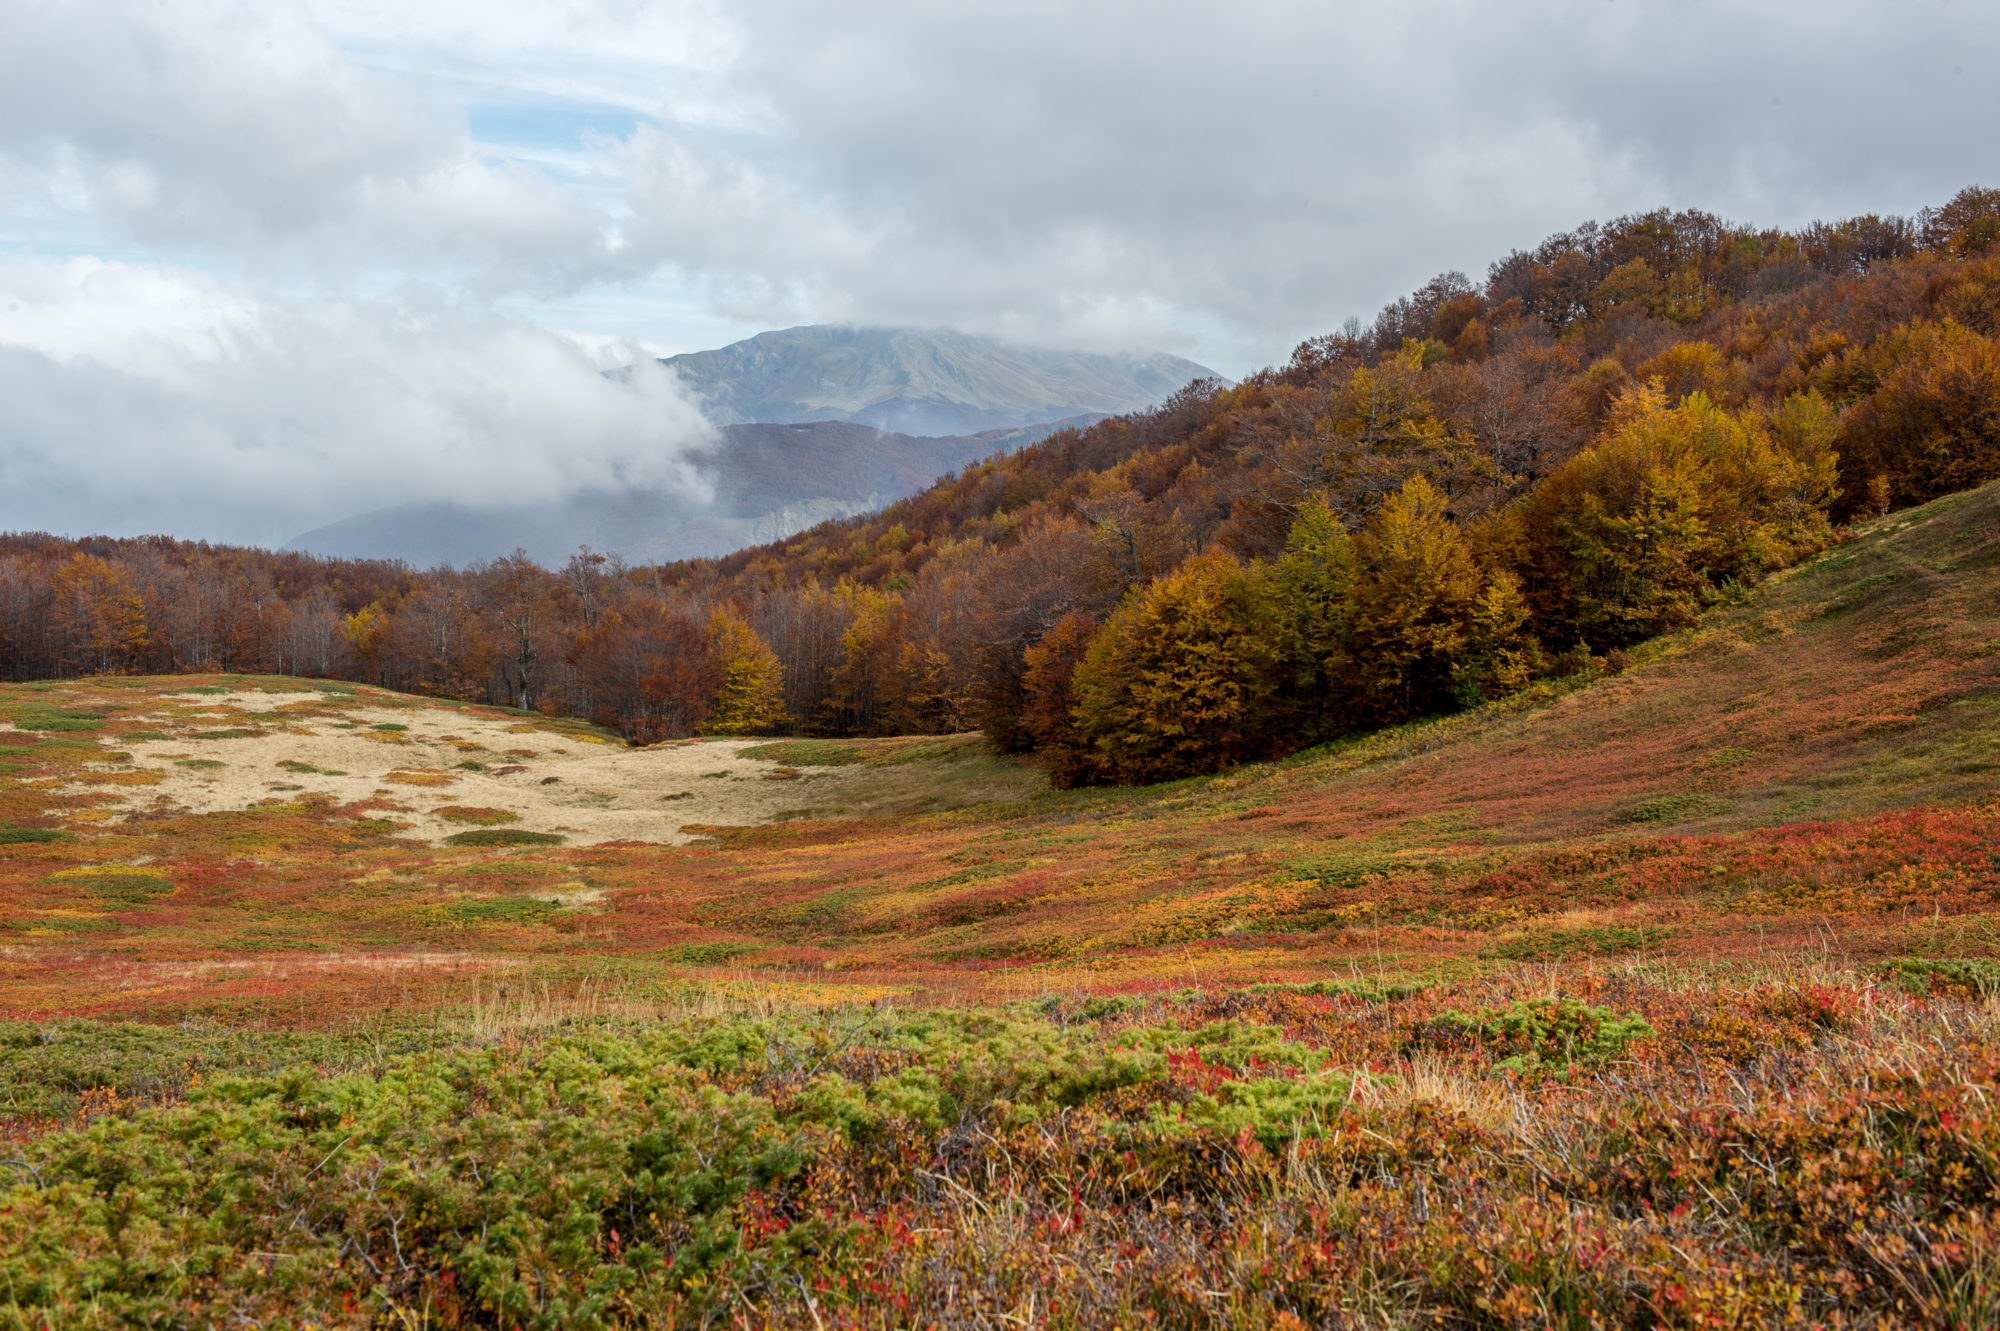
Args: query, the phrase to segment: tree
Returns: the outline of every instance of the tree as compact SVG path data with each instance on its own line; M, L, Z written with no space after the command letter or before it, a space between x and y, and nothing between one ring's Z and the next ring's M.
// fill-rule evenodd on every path
M842 642L856 612L852 601L814 580L801 587L779 588L756 601L749 620L762 639L773 648L780 661L785 692L784 710L796 726L813 731L830 725L834 706L834 676L842 661Z
M1024 651L1023 701L1019 723L1047 764L1051 784L1064 789L1092 783L1104 768L1092 744L1073 718L1075 672L1085 657L1097 627L1095 621L1083 611L1071 611Z
M1952 320L1906 325L1851 358L1860 364L1844 368L1858 388L1872 389L1849 409L1841 431L1842 481L1850 513L1859 505L1873 477L1885 477L1893 506L1912 505L2000 477L2000 346Z
M1836 492L1828 407L1812 396L1781 408L1773 422L1754 410L1727 412L1699 391L1669 407L1663 387L1654 381L1631 388L1615 404L1607 434L1534 491L1515 514L1520 562L1540 622L1563 640L1618 647L1690 623L1727 582L1749 580L1823 542L1827 534L1826 507Z
M683 610L650 597L634 596L600 614L596 627L578 636L576 655L579 674L590 699L592 718L640 744L696 735L708 720L726 678L708 627Z
M1325 496L1314 494L1302 504L1290 530L1285 551L1276 566L1275 581L1283 612L1282 651L1290 663L1292 690L1302 716L1316 731L1326 728L1338 688L1348 672L1354 647L1350 600L1358 569L1352 540Z
M1411 480L1379 509L1353 544L1357 569L1346 608L1352 645L1347 681L1358 710L1375 720L1392 721L1471 702L1514 686L1526 677L1534 649L1520 635L1527 614L1511 574L1482 570L1468 541L1446 512L1442 495L1421 476Z
M783 667L777 655L740 616L728 609L720 609L711 617L709 628L713 650L720 666L722 681L711 712L703 728L707 734L742 735L773 732L785 723Z
M143 601L117 566L96 555L76 554L59 568L52 579L54 624L68 660L84 662L85 668L104 674L127 666L148 643L148 632Z
M1273 699L1280 683L1279 615L1269 568L1258 564L1244 565L1225 553L1213 551L1192 557L1178 569L1132 595L1106 623L1075 670L1073 720L1117 779L1146 781L1210 771L1272 748Z
M2000 189L1972 186L1962 190L1942 207L1922 210L1918 218L1924 244L1929 249L1956 257L1966 257L1978 254L2000 243Z
M371 664L388 635L392 622L377 603L371 603L342 618L340 625L340 631L348 651L358 667L364 669Z
M517 550L511 555L495 561L483 571L483 611L500 646L503 676L513 707L531 709L538 699L541 668L547 650L546 635L553 608L549 575L525 555L525 551Z

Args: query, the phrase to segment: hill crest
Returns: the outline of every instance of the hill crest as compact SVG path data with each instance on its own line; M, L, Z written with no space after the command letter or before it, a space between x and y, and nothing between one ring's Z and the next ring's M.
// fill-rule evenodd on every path
M767 332L722 348L664 358L660 362L675 371L718 425L844 420L911 435L955 435L1024 426L1084 415L1118 414L1156 405L1193 380L1217 376L1197 363L1161 353L1121 355L1029 347L953 331L811 325Z

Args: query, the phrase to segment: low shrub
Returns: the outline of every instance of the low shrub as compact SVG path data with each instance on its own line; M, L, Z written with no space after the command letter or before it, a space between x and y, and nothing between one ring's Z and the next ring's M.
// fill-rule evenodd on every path
M1712 795L1697 793L1684 793L1657 797L1633 806L1625 813L1628 821L1639 823L1675 823L1728 813L1732 807L1729 802Z
M1624 955L1657 947L1672 935L1670 929L1651 926L1608 926L1599 928L1555 929L1533 932L1494 943L1480 953L1485 958L1526 962L1549 962Z
M1621 1016L1604 1007L1594 1006L1574 998L1518 1000L1505 1007L1468 1014L1448 1011L1413 1030L1409 1042L1412 1048L1432 1047L1446 1050L1476 1048L1487 1051L1496 1070L1528 1073L1601 1063L1625 1053L1628 1045L1656 1034L1650 1023L1636 1014Z
M492 826L519 821L520 815L503 809L469 806L444 806L432 810L433 815L446 821L483 826Z
M55 829L0 826L0 845L17 844L42 844L74 840L72 833Z
M564 844L565 837L559 834L506 828L484 828L451 834L444 839L444 843L451 846L476 847L551 846Z
M1975 997L1986 997L2000 991L2000 962L1980 959L1942 960L1904 957L1894 959L1878 966L1878 973L1913 993L1931 993Z

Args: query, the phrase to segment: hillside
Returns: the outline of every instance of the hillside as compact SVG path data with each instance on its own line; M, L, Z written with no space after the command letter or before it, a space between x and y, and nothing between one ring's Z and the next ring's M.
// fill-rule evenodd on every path
M0 1132L8 1142L0 1264L24 1324L257 1317L335 1325L469 1321L543 1300L575 1324L653 1326L728 1315L796 1329L878 1326L885 1303L912 1322L1125 1325L1502 1324L1806 1325L1983 1326L2000 1310L1963 1235L1991 1222L2000 1131L1989 1093L2000 1050L1989 994L1999 981L2000 484L1899 513L1670 637L1635 646L1622 673L1553 680L1486 707L1154 789L1058 792L973 739L698 741L631 750L587 723L287 678L114 678L0 688Z
M914 435L950 435L1020 427L1081 416L1123 413L1155 406L1193 380L1213 377L1212 370L1165 354L1115 355L1033 348L946 330L806 326L767 333L718 349L665 358L717 424L843 420Z
M1486 708L1159 790L1057 794L912 822L789 822L697 850L669 850L679 827L717 819L706 779L787 772L781 798L731 805L730 824L873 806L870 780L904 789L1031 789L997 768L971 779L964 741L900 752L822 741L705 743L564 768L564 727L531 717L272 682L190 694L172 680L40 687L5 695L15 732L0 817L26 828L73 828L83 839L9 846L4 861L13 938L5 992L17 1012L56 1002L66 975L97 975L95 1008L131 1002L103 980L110 957L135 981L171 957L225 955L270 885L311 906L313 945L342 951L423 937L425 912L465 897L464 855L434 844L450 828L425 809L468 806L505 828L618 846L503 859L505 879L582 881L597 903L586 916L494 917L461 939L483 951L567 947L563 928L583 927L597 956L724 955L777 974L805 962L926 987L976 984L972 961L1037 960L1043 982L1150 975L1199 944L1204 972L1248 980L1395 955L1398 969L1498 955L1553 937L1645 938L1650 954L1729 957L1834 912L1848 955L1885 956L1935 945L1932 913L1969 909L1991 885L1979 839L1993 830L1992 781L2000 756L2000 486L1903 513L1677 636L1646 645L1623 675L1543 685ZM168 911L82 910L55 888L66 868L149 857L163 889L248 833L261 850ZM387 864L397 876L362 900L334 885ZM255 925L269 949L303 924ZM140 985L149 1011L169 1000L156 980ZM234 779L236 807L203 792ZM349 864L320 858L334 844L352 847Z

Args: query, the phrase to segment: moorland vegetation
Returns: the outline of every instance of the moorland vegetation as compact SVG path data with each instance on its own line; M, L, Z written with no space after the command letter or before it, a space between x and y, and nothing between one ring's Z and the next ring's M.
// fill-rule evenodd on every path
M1510 698L1216 775L1136 788L1052 791L954 811L703 828L704 843L489 841L511 809L465 809L455 786L504 753L538 791L552 751L608 738L577 721L285 677L98 677L0 690L0 1325L637 1326L1985 1326L2000 1314L1994 1250L2000 886L2000 483L1862 524L1846 542L1603 669L1533 685ZM974 739L739 741L757 761L948 781ZM286 744L407 758L440 730L467 763L341 801L323 765L270 757ZM148 796L196 745L264 778L241 806L202 811ZM483 816L470 835L427 836L416 813L430 799Z
M0 684L0 1327L1512 1327L1985 1327L2000 1315L2000 470L1993 462L1997 197L1973 190L1912 222L1867 218L1785 237L1664 213L1580 231L1302 347L1289 367L990 461L884 513L715 562L633 570L595 559L432 571L176 544L7 538L6 668L40 680ZM759 791L757 826L687 822L735 783ZM600 790L646 763L695 775ZM742 732L638 752L618 739Z
M0 673L18 679L123 671L268 671L365 680L400 690L588 716L642 742L697 733L839 736L983 730L1005 751L1039 750L1059 783L1146 781L1192 773L1502 696L1533 679L1621 661L1629 649L1827 544L1839 527L2000 476L2000 191L1972 188L1912 218L1867 216L1786 233L1665 210L1581 227L1493 263L1482 285L1448 272L1378 316L1300 345L1289 363L1230 387L1196 382L1155 411L1114 418L968 468L885 510L721 559L633 569L585 551L554 572L517 557L455 571L148 540L0 539Z

